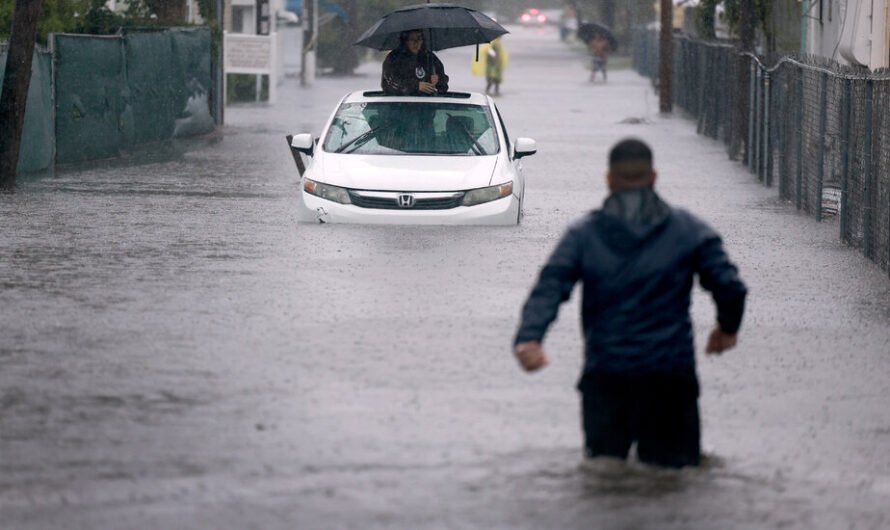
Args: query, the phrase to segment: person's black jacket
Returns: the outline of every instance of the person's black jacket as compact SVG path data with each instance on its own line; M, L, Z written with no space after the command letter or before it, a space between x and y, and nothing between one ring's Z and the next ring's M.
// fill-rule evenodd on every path
M740 328L747 289L724 251L718 234L691 213L667 206L651 188L610 194L601 210L593 211L570 227L546 263L522 311L522 320L514 344L542 339L557 314L559 305L568 299L577 280L583 281L582 316L586 354L585 371L604 371L614 373L639 373L684 371L695 367L693 331L689 312L694 276L698 275L702 287L711 292L716 303L719 325L723 332L733 334Z
M440 94L448 91L448 77L445 73L443 63L431 52L422 49L416 56L403 47L391 51L384 60L381 81L381 88L386 95L401 95L405 96L426 95L419 91L419 81L430 82L434 71L439 77L436 88Z

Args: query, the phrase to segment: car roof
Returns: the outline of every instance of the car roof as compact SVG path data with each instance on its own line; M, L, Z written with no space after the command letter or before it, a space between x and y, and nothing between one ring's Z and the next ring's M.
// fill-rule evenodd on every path
M358 91L347 94L343 101L345 103L396 102L422 102L429 103L433 102L444 103L451 103L489 106L488 98L480 93L470 92L447 92L443 94L435 96L399 96L385 95L382 91L376 90L369 90L367 91Z

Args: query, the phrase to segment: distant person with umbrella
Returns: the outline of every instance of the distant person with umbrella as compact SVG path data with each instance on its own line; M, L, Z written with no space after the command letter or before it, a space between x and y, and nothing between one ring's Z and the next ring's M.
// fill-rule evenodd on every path
M587 43L592 57L592 66L590 79L591 83L595 81L597 72L602 72L603 82L607 82L607 72L608 56L611 50L608 39L601 35L597 35Z
M426 49L423 31L418 30L400 32L400 45L388 54L383 63L383 68L381 80L381 87L386 95L431 95L447 92L449 78L446 74L443 64L434 53Z
M609 29L605 26L595 23L585 23L579 27L577 32L578 38L585 42L592 57L590 82L594 82L598 71L602 73L604 82L607 81L607 67L609 54L617 50L618 45L617 40Z

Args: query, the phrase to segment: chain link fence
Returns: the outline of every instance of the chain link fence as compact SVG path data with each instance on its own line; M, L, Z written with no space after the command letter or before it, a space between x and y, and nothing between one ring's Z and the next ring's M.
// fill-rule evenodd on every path
M855 70L824 59L785 57L764 58L739 53L733 45L720 42L705 42L678 35L674 37L673 90L675 104L696 120L699 133L726 143L730 158L744 163L767 186L776 186L780 197L817 220L838 216L841 240L857 248L890 274L890 73ZM639 73L650 78L657 90L658 64L658 33L642 29L634 35L634 65Z

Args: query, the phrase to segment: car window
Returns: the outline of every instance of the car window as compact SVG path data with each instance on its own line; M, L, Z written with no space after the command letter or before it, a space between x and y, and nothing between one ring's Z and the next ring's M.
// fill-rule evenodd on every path
M336 113L323 145L324 151L348 154L419 154L465 156L485 156L499 153L499 142L491 113L486 106L448 103L396 102L375 102L371 103L343 103Z

